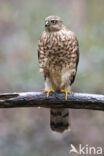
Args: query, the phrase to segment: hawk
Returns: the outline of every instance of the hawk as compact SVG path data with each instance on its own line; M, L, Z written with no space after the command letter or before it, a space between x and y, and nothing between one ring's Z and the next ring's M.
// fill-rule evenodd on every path
M67 100L67 96L68 92L70 95L71 91L71 86L75 79L76 74L77 70L77 67L79 59L79 48L78 41L75 34L67 28L64 26L63 22L60 17L56 16L50 16L46 18L45 19L45 29L40 38L38 46L38 55L40 70L44 75L45 85L45 93L46 91L48 97L49 95L50 94L48 93L57 91L64 92L65 94L65 100ZM58 132L63 132L68 129L70 125L68 121L69 116L69 112L67 108L61 108L55 109L57 108L52 108L50 111L50 125L52 130Z

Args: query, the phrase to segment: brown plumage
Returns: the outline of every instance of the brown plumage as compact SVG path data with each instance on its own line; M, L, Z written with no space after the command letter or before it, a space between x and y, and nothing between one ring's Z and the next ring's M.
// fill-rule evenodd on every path
M79 60L79 48L77 39L75 34L64 26L63 22L60 17L56 16L50 16L45 19L45 31L43 32L39 41L38 50L38 55L40 68L40 72L43 72L45 80L45 91L49 93L49 92L54 91L61 91L66 93L66 100L67 98L67 93L71 93L71 85L74 81L76 75L78 62ZM69 114L68 109L51 109L50 119L50 123L52 130L60 132L63 132L64 130L68 129L69 125L68 118Z

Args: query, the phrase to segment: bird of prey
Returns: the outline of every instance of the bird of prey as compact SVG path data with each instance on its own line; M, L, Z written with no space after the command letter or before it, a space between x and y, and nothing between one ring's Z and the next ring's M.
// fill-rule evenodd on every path
M65 93L65 100L67 100L67 94L69 94L73 91L71 91L71 86L75 79L76 74L77 70L77 66L79 61L79 48L78 41L75 34L67 28L65 26L62 21L60 17L56 16L49 16L45 18L45 29L42 34L39 41L38 48L38 55L40 70L43 73L45 82L45 91L49 97L50 92L60 91ZM70 125L68 120L69 116L69 112L67 108L57 108L59 109L52 108L50 111L50 125L52 130L58 132L63 132L68 129Z

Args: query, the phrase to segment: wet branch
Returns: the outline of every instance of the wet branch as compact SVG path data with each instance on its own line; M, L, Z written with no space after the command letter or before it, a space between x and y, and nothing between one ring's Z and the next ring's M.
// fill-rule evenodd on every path
M64 98L65 95L62 93L54 93L47 97L45 93L39 92L25 92L21 93L8 93L0 94L0 108L8 108L25 107L37 107L54 108L66 108L81 109L85 109L100 110L104 111L104 95L91 94L83 93L74 93L70 95L68 95L68 99L67 102Z

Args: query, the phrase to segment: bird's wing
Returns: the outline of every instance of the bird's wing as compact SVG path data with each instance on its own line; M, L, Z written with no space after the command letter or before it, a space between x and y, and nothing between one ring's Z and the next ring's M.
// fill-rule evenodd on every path
M72 32L70 30L71 38L70 47L72 52L72 54L73 52L76 57L76 61L74 62L75 64L75 68L77 73L77 68L79 60L79 45L76 35ZM71 79L71 85L73 83L75 79L76 73L72 76L74 77Z

